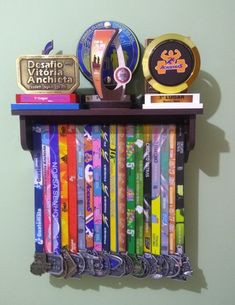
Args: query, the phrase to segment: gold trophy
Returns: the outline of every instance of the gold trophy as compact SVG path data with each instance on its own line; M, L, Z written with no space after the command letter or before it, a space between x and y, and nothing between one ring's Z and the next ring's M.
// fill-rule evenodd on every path
M143 109L166 108L202 108L202 104L200 102L200 95L187 93L189 87L197 76L200 70L200 56L198 50L192 41L187 37L177 34L166 34L154 39L148 39L142 62L144 76L146 81L145 92L145 102L143 105Z
M91 82L95 89L96 94L92 95L85 95L84 100L84 105L93 108L108 108L110 107L127 108L131 107L131 97L125 94L126 86L130 81L132 77L132 74L138 65L140 51L138 42L132 31L127 27L119 22L109 21L103 21L91 26L83 35L78 44L77 55L79 59L80 68L84 76Z

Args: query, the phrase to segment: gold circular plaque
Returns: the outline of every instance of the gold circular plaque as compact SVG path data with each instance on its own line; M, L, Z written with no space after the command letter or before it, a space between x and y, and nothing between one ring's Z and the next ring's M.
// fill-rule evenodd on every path
M194 44L189 38L179 34L166 34L152 40L145 49L142 64L144 76L147 82L157 91L161 93L171 94L178 93L185 91L198 75L200 68L200 56L198 50Z

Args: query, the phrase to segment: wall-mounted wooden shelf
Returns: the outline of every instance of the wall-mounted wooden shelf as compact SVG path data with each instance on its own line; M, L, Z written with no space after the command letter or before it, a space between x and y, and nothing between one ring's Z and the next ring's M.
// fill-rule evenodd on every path
M146 123L151 124L175 124L180 123L185 126L186 145L185 150L185 161L187 161L189 153L193 148L195 144L195 127L196 115L202 113L204 109L140 109L118 108L94 108L92 109L68 110L12 110L12 115L18 115L20 118L20 128L21 144L23 149L26 150L32 151L32 126L37 123L44 124L59 124L63 123L78 124L113 124L117 123L122 124L142 124Z

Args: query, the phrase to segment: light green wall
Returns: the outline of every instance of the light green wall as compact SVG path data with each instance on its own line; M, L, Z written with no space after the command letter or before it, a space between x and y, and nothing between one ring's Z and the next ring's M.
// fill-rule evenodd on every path
M235 2L231 0L196 0L168 1L149 0L89 1L69 0L65 1L53 0L0 0L0 52L1 56L0 73L0 140L0 160L1 164L0 187L1 192L0 201L1 210L0 217L0 305L20 305L105 304L124 305L128 304L199 305L235 305L235 202L231 193L235 190L234 178L235 164L235 121L233 115L235 108ZM91 24L104 19L116 20L125 23L135 32L143 45L146 37L151 37L170 32L174 32L191 36L201 53L202 64L200 76L190 91L201 92L206 112L197 119L197 142L186 167L186 179L187 253L191 258L194 269L193 278L185 283L169 280L155 281L145 280L141 281L128 278L122 280L85 278L80 281L55 279L48 276L36 277L30 274L29 266L33 258L33 164L29 153L22 150L20 146L18 118L10 116L10 104L15 100L15 93L21 93L16 84L15 60L19 55L40 53L46 42L54 38L55 51L62 50L64 54L75 54L77 43L85 29ZM81 87L89 85L82 76Z

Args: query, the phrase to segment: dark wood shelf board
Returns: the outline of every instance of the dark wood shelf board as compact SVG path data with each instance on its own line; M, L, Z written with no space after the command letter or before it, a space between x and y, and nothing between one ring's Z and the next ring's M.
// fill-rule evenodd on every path
M203 111L203 109L139 109L117 108L93 108L91 109L69 110L12 110L12 115L29 116L70 116L70 117L74 116L78 117L103 116L119 116L117 117L124 116L132 117L139 116L145 116L180 115L190 115L201 114Z

